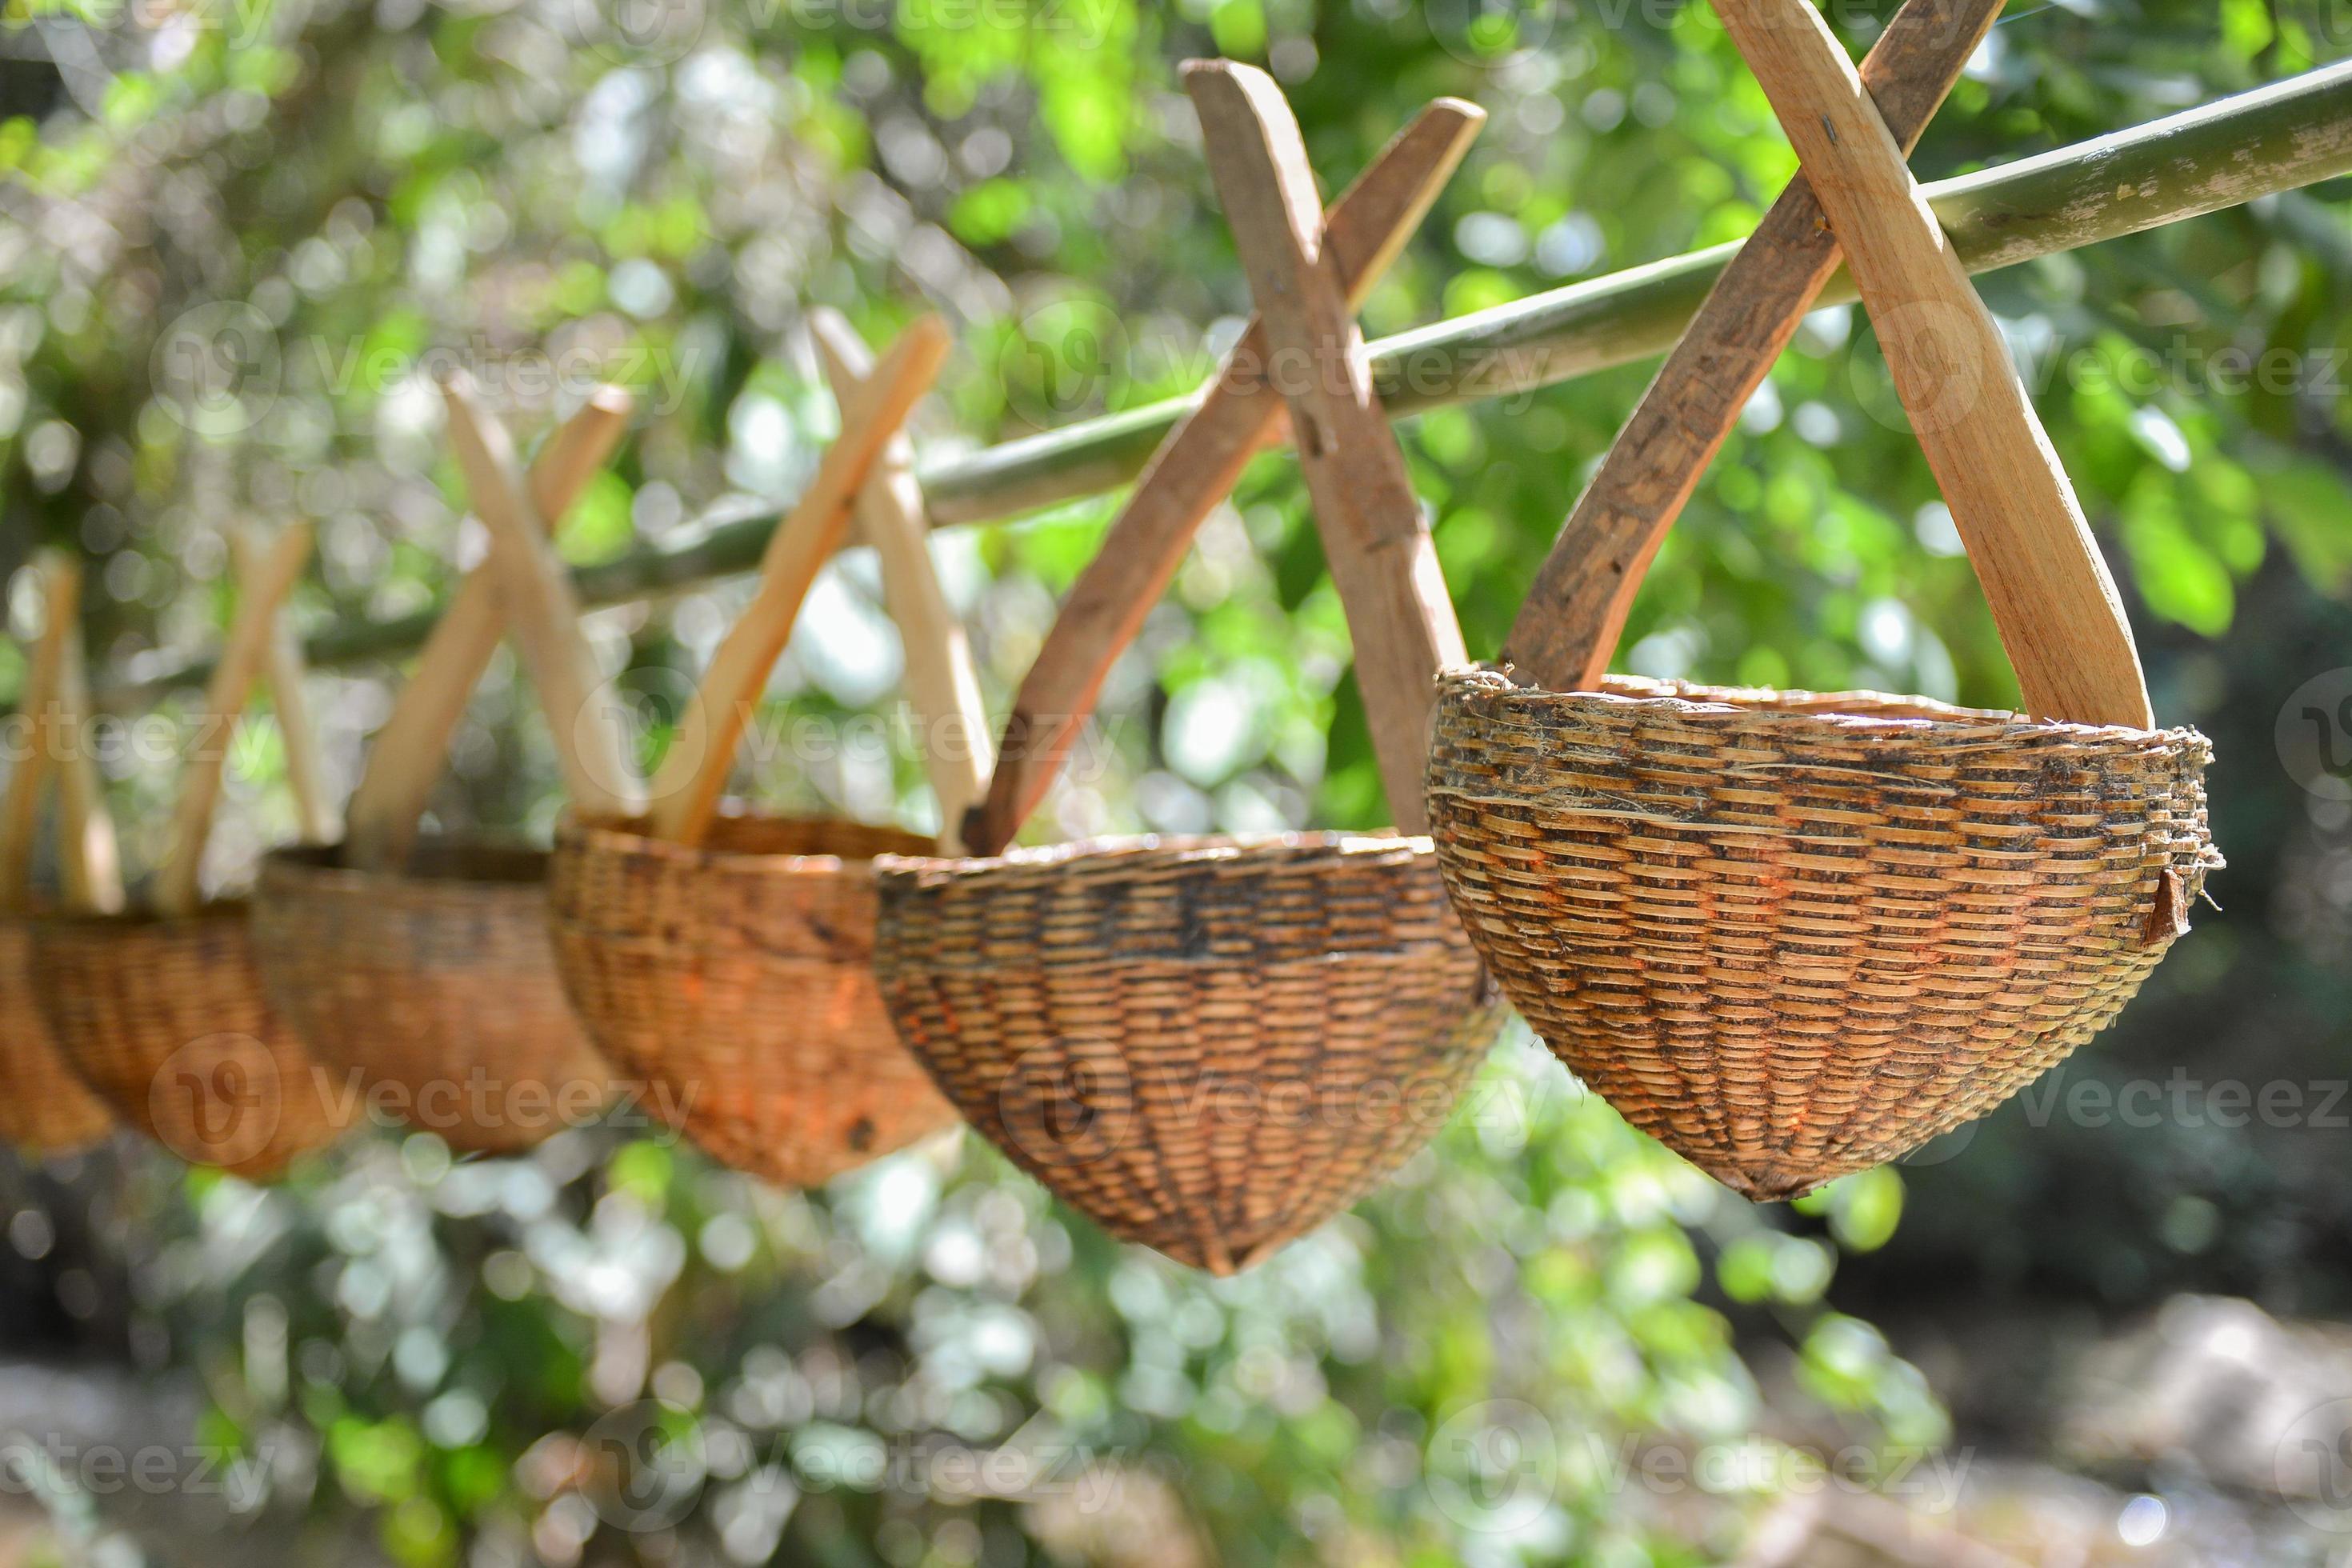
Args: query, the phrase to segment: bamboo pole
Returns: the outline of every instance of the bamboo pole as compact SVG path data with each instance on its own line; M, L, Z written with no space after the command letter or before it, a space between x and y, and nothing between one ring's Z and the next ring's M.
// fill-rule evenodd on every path
M2347 60L2095 140L1923 187L1966 269L1977 274L2153 228L2352 173L2352 62ZM1370 343L1376 390L1391 417L1531 390L1664 353L1676 341L1741 243L1735 241L1419 328ZM1045 432L918 469L934 528L1000 521L1120 487L1139 473L1169 429L1195 404L1197 394ZM644 548L575 575L580 602L590 608L662 596L755 568L778 519L775 506L738 497L706 512L688 544ZM353 620L328 628L306 647L311 665L328 668L395 656L420 646L436 618L427 612L383 621ZM133 708L156 691L205 679L211 658L152 659L106 687L103 707ZM1842 268L1820 295L1822 306L1856 300L1853 279Z

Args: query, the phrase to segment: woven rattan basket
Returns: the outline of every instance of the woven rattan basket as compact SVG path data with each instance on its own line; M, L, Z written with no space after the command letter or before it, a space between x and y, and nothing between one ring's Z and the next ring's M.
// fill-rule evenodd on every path
M0 916L0 1139L34 1157L69 1153L100 1141L116 1123L110 1109L68 1070L55 1038L33 997L31 973L32 921Z
M46 910L31 890L42 797L53 793L56 804L56 848L61 902L94 913L120 910L123 899L112 828L90 748L81 743L89 697L78 621L81 572L74 557L54 550L39 552L30 566L44 614L38 636L31 642L18 702L21 739L0 796L0 1138L32 1158L68 1154L100 1142L115 1123L110 1108L72 1075L32 996L30 971L33 921ZM0 602L9 584L0 580Z
M562 978L591 1036L652 1112L667 1115L721 1162L788 1186L811 1186L952 1125L956 1116L897 1037L877 991L872 965L876 910L874 856L927 852L929 842L904 832L845 823L722 815L701 847L689 849L620 826L569 824L560 833L550 883L550 914Z
M815 574L856 522L879 556L887 606L902 635L908 688L923 733L935 742L949 729L977 745L926 747L923 760L945 819L953 824L984 784L988 744L968 651L929 558L923 504L900 424L929 385L949 349L945 324L928 315L911 323L877 363L842 318L820 310L809 325L842 411L841 434L764 550L756 595L721 640L673 739L644 820L578 817L561 829L551 882L551 918L565 986L596 1044L638 1081L628 1086L725 1163L788 1186L813 1186L955 1124L956 1118L892 1031L874 984L875 856L935 851L932 841L887 828L721 812L720 802L740 741Z
M1440 1128L1505 1018L1446 900L1425 840L1314 833L1255 840L1143 840L1017 851L992 860L887 859L880 863L883 916L876 968L898 1029L967 1119L1032 1174L1112 1233L1219 1275L1243 1269L1351 1205Z
M32 994L66 1064L121 1118L183 1158L256 1180L276 1176L297 1157L332 1143L359 1108L336 1100L310 1057L269 1007L255 963L245 903L201 904L199 873L229 748L224 741L265 671L274 696L299 814L310 826L327 815L317 793L319 772L303 701L299 654L278 612L310 556L310 531L297 523L267 542L245 531L229 537L238 604L191 731L199 742L185 760L170 843L150 889L152 913L61 912L33 921L29 959Z
M222 902L186 918L132 916L53 917L36 923L31 947L33 995L66 1060L124 1120L183 1158L255 1180L276 1176L297 1156L332 1143L359 1108L341 1097L268 1005L256 967L245 905Z
M418 823L472 691L510 631L547 711L566 792L595 807L632 808L634 776L614 714L582 699L596 680L548 538L625 432L632 400L603 387L550 437L526 475L503 428L461 383L446 387L451 443L493 542L490 559L462 578L379 733L350 808L347 839L340 848L282 850L265 860L253 907L261 972L274 1005L349 1095L361 1099L375 1118L430 1131L458 1152L510 1153L596 1118L611 1098L611 1075L571 1013L557 975L545 922L547 854L515 846L418 837Z
M2158 964L2213 864L2200 775L2210 750L2196 732L2053 724L1862 692L1822 696L1614 680L1595 694L1528 690L1494 669L1453 674L1443 686L1429 795L1441 866L1465 925L1523 1015L1579 1076L1640 1126L1751 1197L1780 1198L1897 1155L2000 1102L2106 1025Z
M370 1109L433 1132L459 1152L494 1153L523 1148L593 1118L609 1099L611 1074L572 1016L557 973L547 928L544 852L435 842L426 839L400 875L346 868L332 849L278 851L266 859L252 909L259 971L278 1012L350 1094L364 1096Z
M1111 1233L1223 1276L1252 1266L1346 1208L1437 1132L1506 1016L1444 899L1429 839L1418 834L1432 677L1461 658L1461 639L1409 473L1369 377L1353 310L1443 186L1483 119L1475 106L1440 100L1415 120L1325 214L1297 124L1270 77L1228 61L1186 66L1210 165L1259 307L1210 385L1162 443L1064 605L1016 699L988 798L966 824L972 860L885 860L877 970L898 1031L970 1121L1053 1192ZM1100 841L1003 853L1072 751L1110 668L1179 568L1192 536L1287 415L1320 537L1356 649L1358 679L1384 790L1405 837L1305 834L1247 839ZM1302 368L1278 386L1262 370L1270 358Z
M2207 830L2201 735L2154 727L2131 632L2074 495L1991 321L1916 193L1901 154L2000 8L1990 0L1915 2L1888 27L1865 85L1804 0L1717 0L1814 182L1794 184L1724 276L1580 502L1506 646L1504 668L1452 672L1442 683L1426 784L1432 831L1454 906L1510 998L1570 1067L1636 1123L1741 1193L1778 1199L1895 1156L2000 1102L2113 1019L2179 935L2217 857ZM1877 694L1735 690L1601 678L1633 592L1683 497L1838 261L1841 241L1898 390L1985 588L2032 718Z

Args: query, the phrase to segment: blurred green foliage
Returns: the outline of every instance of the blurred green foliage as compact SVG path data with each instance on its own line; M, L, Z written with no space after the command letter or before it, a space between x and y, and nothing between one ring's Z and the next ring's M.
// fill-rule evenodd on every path
M1842 1273L1900 1307L1893 1255L2132 1303L2170 1279L2298 1279L2346 1217L2313 1198L2315 1163L2260 1145L1994 1122L1969 1158L1853 1178L1793 1210L1754 1211L1680 1166L1521 1044L1505 1050L1441 1142L1358 1213L1240 1280L1216 1284L1107 1243L984 1150L905 1155L817 1195L768 1192L658 1140L574 1132L528 1160L451 1164L431 1139L362 1138L289 1187L263 1194L125 1150L49 1176L9 1173L14 1203L91 1212L84 1265L124 1288L46 1331L203 1385L215 1438L271 1457L256 1525L412 1564L635 1561L1695 1563L1730 1555L1770 1497L1629 1481L1625 1459L1655 1444L1936 1445L1945 1424L1918 1373L1828 1297ZM528 437L605 378L637 394L636 434L566 533L575 562L694 535L709 508L791 496L811 471L834 415L796 325L809 305L837 304L877 342L919 308L948 312L961 348L918 434L943 452L1186 390L1248 308L1173 66L1218 50L1268 64L1290 91L1327 189L1337 189L1430 96L1472 97L1493 121L1363 317L1384 332L1744 234L1794 167L1760 96L1703 5L1557 0L1524 6L1372 0L751 0L16 3L0 81L0 574L47 542L90 558L87 626L102 672L206 644L227 616L219 525L239 515L315 519L322 556L298 605L304 623L414 612L446 595L465 542L431 373L461 363ZM2342 1058L2352 848L2273 765L2270 723L2286 692L2352 650L2347 193L2322 187L1983 279L2124 587L2164 719L2215 731L2217 828L2241 878L2092 1065L2176 1058L2256 1030L2279 1072ZM1862 684L2000 705L2015 684L1857 310L1812 318L1656 560L1620 659L1640 672L1832 689ZM1099 749L1054 796L1032 837L1385 821L1339 614L1291 465L1256 465L1110 682ZM1937 177L2060 146L2336 58L2352 34L2339 0L2073 0L2014 7L1923 140L1915 166ZM1474 654L1493 652L1556 526L1645 382L1633 367L1503 403L1426 416L1402 433ZM1015 524L942 534L938 552L1000 707L1117 503L1108 497ZM869 559L854 551L823 584L769 694L777 725L888 710L898 661ZM546 831L557 809L544 726L502 659L454 752L440 822ZM744 591L730 583L594 619L651 720L647 750ZM925 825L934 816L912 755L758 756L743 782L769 803ZM219 856L226 875L291 826L271 749L239 753ZM152 864L172 778L166 758L110 760L131 865ZM320 676L345 784L397 669ZM992 1491L954 1457L1029 1458ZM1857 50L1889 5L1832 8Z

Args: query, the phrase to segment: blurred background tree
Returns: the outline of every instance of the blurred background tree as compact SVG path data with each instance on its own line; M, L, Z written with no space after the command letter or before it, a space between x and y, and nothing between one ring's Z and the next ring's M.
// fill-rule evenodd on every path
M2352 438L2344 399L2352 242L2342 181L1983 279L2126 595L2161 717L2212 734L2218 900L2122 1023L2020 1104L1797 1209L1752 1210L1629 1131L1523 1040L1507 1047L1443 1139L1359 1212L1241 1280L1215 1284L1104 1240L975 1143L902 1156L814 1195L773 1193L625 1127L568 1133L525 1160L454 1163L430 1137L366 1136L270 1192L184 1171L130 1141L74 1163L0 1168L10 1208L0 1416L19 1432L186 1430L242 1459L222 1495L154 1497L11 1450L41 1542L123 1563L226 1561L257 1548L188 1528L207 1509L247 1519L268 1559L500 1563L1702 1563L1755 1551L1781 1470L1706 1489L1638 1479L1653 1447L1767 1441L1896 1459L1963 1438L2037 1451L2064 1348L2180 1290L2231 1290L2281 1310L2352 1315L2352 1185L2321 1098L2352 1070L2352 805L2296 780L2276 726L2296 689L2352 663ZM1265 63L1290 92L1327 189L1337 189L1430 96L1471 97L1493 120L1363 319L1385 332L1744 235L1795 167L1765 103L1704 4L1453 0L9 0L0 32L0 576L45 542L88 557L92 660L124 714L186 701L140 683L210 644L226 616L223 524L238 516L315 519L322 551L298 607L308 626L429 608L470 554L432 374L462 363L527 439L604 379L637 393L635 435L564 537L583 565L789 499L811 472L834 416L798 322L812 304L837 304L877 341L920 308L947 312L961 347L918 435L934 457L1187 390L1248 309L1173 67L1208 52ZM1859 684L2000 706L2016 690L1972 576L1856 310L1812 317L1658 557L1620 655L1633 671L1832 689ZM1340 617L1292 466L1269 457L1217 515L1107 692L1101 736L1031 835L1370 825L1385 820ZM2062 0L2011 7L1913 160L1933 178L2058 147L2339 58L2352 37L2341 0ZM1557 525L1646 380L1642 366L1417 420L1402 433L1474 655L1492 653ZM936 541L1000 709L1116 505L1108 497ZM823 579L769 694L778 721L889 712L899 660L870 558L852 550ZM544 836L558 808L543 723L503 656L460 739L436 818ZM647 753L744 592L724 582L598 613L594 632L646 709ZM856 747L753 759L747 785L772 805L932 826L914 758ZM217 851L230 880L292 822L268 742L241 752ZM334 765L347 785L400 671L378 661L319 673ZM152 864L172 780L164 758L128 746L108 759L131 864ZM2184 1075L2192 1088L2154 1126L2068 1111L2067 1086ZM2199 1097L2217 1079L2307 1087L2295 1125L2229 1124ZM1853 0L1832 16L1858 52L1892 5Z

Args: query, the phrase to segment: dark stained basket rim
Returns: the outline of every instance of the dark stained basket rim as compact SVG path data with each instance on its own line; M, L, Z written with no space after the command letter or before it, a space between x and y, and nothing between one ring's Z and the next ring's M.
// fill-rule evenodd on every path
M1433 840L1386 832L1298 831L1236 836L1137 836L1015 849L992 858L886 858L875 867L882 904L876 964L886 979L893 972L1002 968L1105 971L1171 964L1220 968L1389 961L1446 952L1468 942L1444 896ZM915 904L936 906L935 920L968 921L984 906L1024 907L1060 931L1060 940L1008 944L992 940L960 955L918 943L904 951L894 936ZM1427 897L1416 900L1398 878L1427 877Z
M1630 716L1645 710L1664 711L1697 728L1760 731L1800 739L1808 728L1844 740L1880 739L1891 744L1933 733L1943 742L1973 731L1989 744L2028 740L2065 742L2110 750L2191 751L2210 755L2210 742L2192 727L2149 729L2036 719L2012 710L1965 707L1919 696L1860 689L1834 692L1737 687L1611 674L1598 691L1560 691L1527 684L1509 667L1481 663L1440 672L1440 691L1457 690L1511 705L1556 708L1570 704Z
M453 898L478 891L489 895L541 886L545 880L552 852L518 841L467 837L444 838L422 837L405 866L368 870L344 862L345 845L280 847L263 856L254 897L268 898L276 885L299 884L306 889L359 892L381 889L418 890L426 888Z
M919 857L937 848L936 840L909 830L840 818L756 811L730 805L713 821L707 841L693 847L654 837L647 819L590 818L567 812L556 829L557 852L626 855L665 862L680 869L728 869L782 876L834 876L903 851ZM839 839L839 850L810 853L761 849L757 844L789 833L812 835L819 841Z
M52 910L34 915L29 921L38 931L82 936L103 932L137 933L192 931L205 926L226 922L246 923L252 904L249 895L207 901L190 914L164 915L142 905L110 913Z

